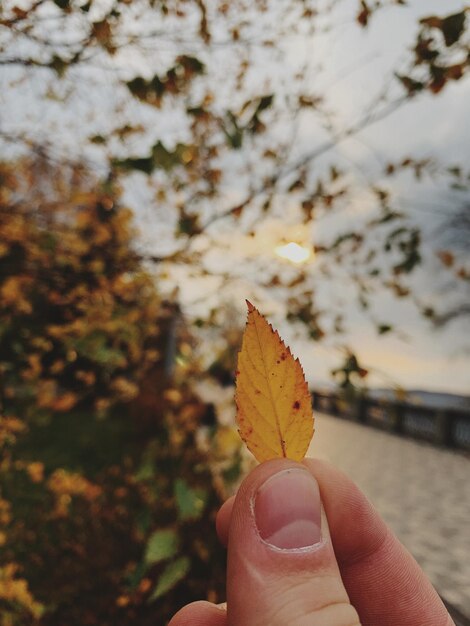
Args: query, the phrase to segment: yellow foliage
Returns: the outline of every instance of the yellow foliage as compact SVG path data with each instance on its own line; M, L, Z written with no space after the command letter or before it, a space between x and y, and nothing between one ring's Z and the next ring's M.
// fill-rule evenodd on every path
M131 214L103 194L101 184L78 173L72 191L67 166L60 166L43 177L41 171L22 161L17 166L0 166L1 183L11 185L11 196L0 188L0 235L3 273L0 277L0 374L5 408L19 417L0 416L0 471L10 503L0 499L0 544L9 561L18 561L21 569L3 569L0 573L0 626L39 623L29 614L39 607L33 596L38 596L48 607L44 622L97 624L105 609L111 623L134 621L147 610L147 597L156 585L156 570L136 575L134 591L129 591L123 572L134 571L149 530L140 524L141 511L157 527L161 520L175 520L175 532L188 527L175 496L175 477L167 472L170 467L187 482L188 489L179 500L210 493L211 475L194 436L206 408L175 378L172 384L164 374L164 358L168 345L167 330L176 309L160 300L153 277L146 273L132 245ZM88 595L90 576L98 575L104 593ZM199 563L202 550L188 542L188 557ZM210 517L197 519L205 535ZM115 402L130 401L129 406L110 411ZM134 483L133 476L139 466L145 479ZM188 356L192 348L189 339L182 348ZM56 564L63 558L66 572ZM163 398L169 383L175 387ZM21 434L21 446L12 446ZM73 605L74 617L68 610Z
M94 403L94 406L98 413L100 414L104 413L108 410L111 405L111 400L108 398L97 398Z
M95 244L100 246L106 244L110 240L111 234L105 225L100 225L96 227L95 226L93 234L93 239Z
M182 400L182 393L179 389L171 388L170 388L165 390L164 395L165 400L173 404L180 404Z
M227 426L219 426L212 441L213 451L214 457L217 459L234 459L239 450L241 445L240 438L234 428Z
M33 483L41 483L44 479L44 464L41 462L32 462L27 465L26 470L30 478Z
M238 356L238 369L236 379L237 422L240 435L259 462L278 457L285 457L299 461L304 457L314 432L311 398L299 360L295 359L278 334L252 304L248 302L248 319L243 338L242 348Z
M39 408L51 408L56 398L57 390L57 382L52 379L47 379L38 381L37 386L37 404Z
M139 391L138 386L134 383L128 380L123 377L118 377L112 382L111 387L118 395L119 398L123 401L128 401L132 399L138 395Z
M68 392L56 398L51 405L51 407L54 411L61 412L66 412L73 408L77 402L78 399L75 393Z
M64 469L58 469L52 473L47 482L47 487L54 495L56 500L55 503L54 515L58 517L67 517L69 510L69 505L71 504L73 496L80 496L91 502L95 500L101 495L102 491L98 485L92 483L78 473L69 472Z
M9 605L18 605L36 618L40 617L43 611L43 606L35 600L28 588L28 582L24 579L16 578L18 567L16 564L10 563L0 568L0 600Z
M37 336L32 339L31 342L32 347L43 351L44 352L48 352L52 350L53 348L53 343L48 339L42 336Z
M60 359L56 361L49 368L51 373L55 375L61 373L64 369L66 364L64 360Z
M26 425L19 419L15 417L11 416L4 416L0 415L0 448L6 443L14 443L17 435L26 430Z
M96 376L93 372L89 371L78 370L75 375L78 381L79 380L84 383L84 385L88 387L94 385L96 381Z
M3 243L6 245L5 242L8 241L12 243L22 242L26 228L26 222L24 216L17 213L12 215L10 219L3 224L1 231Z
M2 286L0 288L0 297L3 306L8 307L17 313L28 314L32 312L32 306L27 297L27 290L31 282L27 277L17 276L13 276L6 279Z
M0 526L4 526L8 525L11 521L11 504L7 500L0 498Z
M41 354L34 353L27 356L27 361L30 367L22 371L22 377L26 380L33 380L40 376L42 370L41 361Z

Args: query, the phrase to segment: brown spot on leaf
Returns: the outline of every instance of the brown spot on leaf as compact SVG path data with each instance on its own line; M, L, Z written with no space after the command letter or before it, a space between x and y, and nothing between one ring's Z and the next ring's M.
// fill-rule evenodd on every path
M300 408L300 404L299 401L295 401L293 405L293 407L296 411L297 410Z
M286 353L284 351L281 355L281 357L280 357L282 361L285 361L287 357Z

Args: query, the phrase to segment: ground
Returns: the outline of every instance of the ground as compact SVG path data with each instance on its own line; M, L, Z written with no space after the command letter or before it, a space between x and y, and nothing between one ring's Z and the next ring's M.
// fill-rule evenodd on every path
M316 414L316 432L309 451L310 456L329 460L348 474L364 491L402 542L410 551L425 571L440 594L466 615L470 617L470 459L462 454L384 432L376 429L322 414Z

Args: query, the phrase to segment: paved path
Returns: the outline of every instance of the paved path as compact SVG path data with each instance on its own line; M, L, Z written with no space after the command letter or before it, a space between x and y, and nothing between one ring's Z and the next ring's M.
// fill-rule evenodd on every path
M369 427L322 414L316 414L316 433L308 456L327 459L343 470L363 489L390 526L422 566L441 595L470 618L470 459L460 454L394 435Z

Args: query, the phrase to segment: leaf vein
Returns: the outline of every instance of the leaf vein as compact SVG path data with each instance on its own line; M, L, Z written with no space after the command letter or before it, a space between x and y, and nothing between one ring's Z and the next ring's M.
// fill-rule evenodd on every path
M240 390L244 393L245 397L249 402L252 406L256 412L267 425L272 429L273 425L263 414L258 408L246 390L246 389L241 388ZM249 419L251 426L254 426L253 421L252 423Z
M270 450L277 458L278 455L278 451L274 449L271 445L267 443L266 439L261 435L258 432L256 428L256 424L252 421L249 418L245 413L243 413L244 417L244 418L250 425L253 429L253 431L257 434L261 441L263 445L264 446Z
M265 372L261 371L256 364L250 352L248 345L246 345L246 354L255 372L264 378L266 378L266 376Z
M286 457L286 452L285 443L282 434L280 420L279 416L277 412L272 390L269 381L267 369L267 365L264 358L262 358L262 362L264 367L267 384L270 395L273 408L273 412L275 417L276 425L280 442L283 457ZM264 357L264 354L262 349L260 337L256 320L256 315L254 318L254 324L255 332L258 342L260 354ZM280 343L282 342L278 334L277 338ZM263 320L266 324L265 320Z

